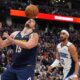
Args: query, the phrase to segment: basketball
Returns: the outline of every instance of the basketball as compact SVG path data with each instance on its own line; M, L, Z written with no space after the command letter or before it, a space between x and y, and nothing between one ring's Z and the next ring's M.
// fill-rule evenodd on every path
M39 10L37 6L32 4L30 5L28 5L25 9L25 13L26 17L31 18L36 18L39 12Z

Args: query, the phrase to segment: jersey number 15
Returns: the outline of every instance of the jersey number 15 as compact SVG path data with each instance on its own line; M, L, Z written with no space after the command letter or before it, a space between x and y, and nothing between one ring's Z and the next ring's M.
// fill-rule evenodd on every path
M16 52L19 53L22 51L21 47L17 46L16 47Z

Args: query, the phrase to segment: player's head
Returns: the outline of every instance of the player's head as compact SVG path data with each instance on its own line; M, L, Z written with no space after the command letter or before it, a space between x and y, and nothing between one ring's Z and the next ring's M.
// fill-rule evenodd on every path
M33 29L35 29L36 23L37 22L33 19L29 19L25 24L25 27Z
M60 34L60 40L63 41L68 40L69 36L69 32L66 30L62 30Z

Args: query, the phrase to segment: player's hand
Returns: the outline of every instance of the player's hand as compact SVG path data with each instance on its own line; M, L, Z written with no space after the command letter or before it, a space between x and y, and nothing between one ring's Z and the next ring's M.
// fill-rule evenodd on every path
M48 67L48 71L46 72L50 73L51 73L51 72L53 68L50 66Z
M4 37L10 41L11 42L13 42L13 38L10 36L9 35L7 32L4 32L3 37Z
M5 38L9 37L9 35L6 31L5 33L4 31L3 36Z

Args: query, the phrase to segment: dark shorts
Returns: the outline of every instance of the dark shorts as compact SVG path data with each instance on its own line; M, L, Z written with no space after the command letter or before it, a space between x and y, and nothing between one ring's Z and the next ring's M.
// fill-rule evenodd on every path
M5 71L4 72L1 77L1 80L35 80L33 79L34 77L34 66L28 66L24 68L14 69L12 68L8 69Z

